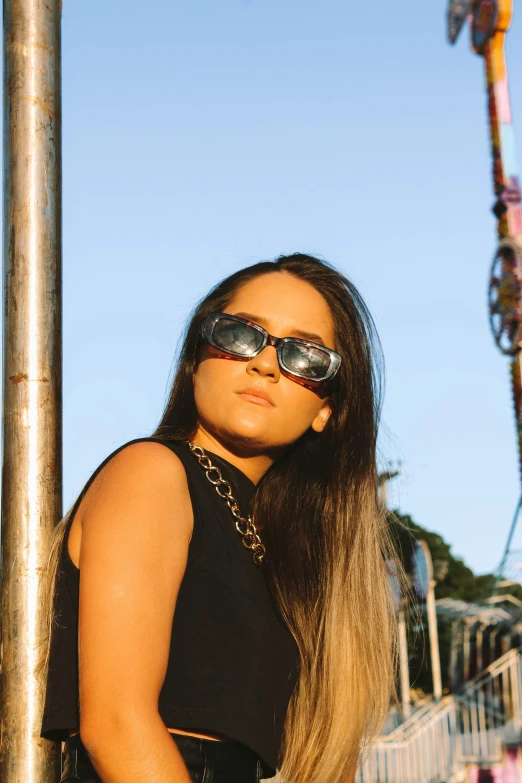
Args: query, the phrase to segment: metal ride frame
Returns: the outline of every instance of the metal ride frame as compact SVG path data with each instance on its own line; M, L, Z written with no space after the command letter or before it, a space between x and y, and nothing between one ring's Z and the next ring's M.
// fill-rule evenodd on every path
M497 219L498 248L493 260L489 288L489 316L494 339L501 352L510 357L510 371L516 424L520 471L522 475L522 215L520 179L518 172L515 139L509 93L505 49L505 38L511 23L514 0L450 0L448 11L448 37L451 44L455 43L467 18L471 29L471 44L473 51L484 58L487 85L488 111L493 166L492 170L495 201L492 210ZM500 578L507 561L522 501L522 496L516 510L498 572Z

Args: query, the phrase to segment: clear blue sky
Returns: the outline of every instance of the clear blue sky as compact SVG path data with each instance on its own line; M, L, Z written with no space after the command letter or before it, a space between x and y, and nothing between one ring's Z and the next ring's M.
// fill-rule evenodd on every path
M354 280L368 302L380 332L387 362L386 434L381 441L384 458L403 461L404 475L393 488L392 501L424 526L440 532L477 572L494 569L500 558L518 491L517 459L507 362L494 347L487 320L486 289L495 240L482 61L469 51L467 30L455 49L445 43L445 1L356 3L343 0L239 0L64 2L63 10L64 276L64 501L68 506L96 465L122 441L150 433L160 415L181 325L191 308L216 280L251 262L298 250L322 255ZM518 16L507 39L514 114L522 149L522 69L515 53L522 49L522 18Z

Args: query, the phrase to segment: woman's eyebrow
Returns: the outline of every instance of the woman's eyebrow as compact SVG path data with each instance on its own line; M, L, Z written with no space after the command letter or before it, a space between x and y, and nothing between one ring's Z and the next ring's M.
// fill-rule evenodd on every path
M292 329L292 334L287 336L295 336L303 339L322 344L325 344L324 340L320 335L299 329ZM234 314L236 316L252 322L264 327L266 329L267 320L261 316L257 316L249 313L239 312Z

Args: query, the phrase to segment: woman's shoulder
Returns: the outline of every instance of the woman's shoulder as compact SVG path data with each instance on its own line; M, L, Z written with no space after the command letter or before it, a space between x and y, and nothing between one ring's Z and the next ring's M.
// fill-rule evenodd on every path
M100 464L87 483L72 514L72 523L66 543L72 561L78 569L86 531L103 539L111 536L121 544L128 536L135 538L143 534L155 538L166 538L173 533L189 539L192 533L194 518L190 493L186 473L181 461L173 451L150 439L138 439L124 444L114 451Z
M180 449L168 447L165 442L152 438L140 438L125 443L110 455L100 466L100 473L119 475L130 480L139 478L148 479L155 478L186 482L186 472L183 464L183 460L179 455Z
M160 503L163 497L168 497L171 501L176 498L180 499L189 495L188 480L183 462L177 454L178 450L166 447L164 443L150 438L143 438L125 443L107 457L100 465L92 477L82 502L84 515L88 512L91 505L109 501L111 497L122 499L146 495Z
M139 438L127 442L109 456L107 464L122 470L126 469L135 472L140 472L147 474L166 471L170 474L173 470L179 477L184 475L183 459L179 456L182 452L182 444L176 444L168 445L166 441L153 438Z

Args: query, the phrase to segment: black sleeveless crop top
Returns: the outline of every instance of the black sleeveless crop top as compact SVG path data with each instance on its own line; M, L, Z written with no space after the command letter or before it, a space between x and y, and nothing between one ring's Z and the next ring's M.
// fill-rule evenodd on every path
M178 456L185 468L194 512L194 524L186 568L176 603L167 671L159 699L159 713L167 727L211 732L225 735L251 748L265 763L273 776L277 764L285 715L298 670L298 654L295 642L276 608L262 568L254 564L251 552L244 547L227 506L219 497L185 442L161 440ZM157 442L158 438L138 438L122 446L105 459L88 481L75 505L67 526L59 562L55 598L57 621L51 636L50 658L41 737L57 741L65 739L69 732L79 730L78 679L78 613L80 573L69 556L68 537L73 517L85 492L96 475L112 456L131 443L150 440ZM242 511L246 513L255 486L241 471L213 453L210 457L231 484Z

